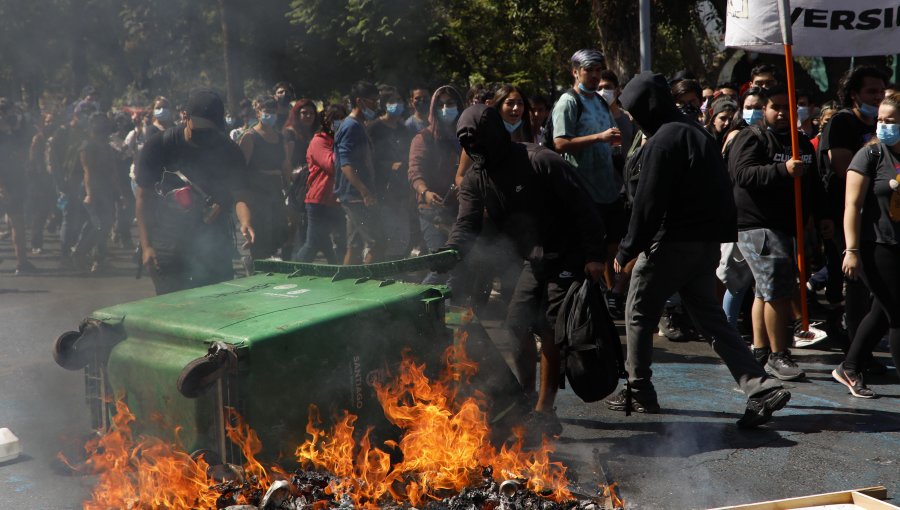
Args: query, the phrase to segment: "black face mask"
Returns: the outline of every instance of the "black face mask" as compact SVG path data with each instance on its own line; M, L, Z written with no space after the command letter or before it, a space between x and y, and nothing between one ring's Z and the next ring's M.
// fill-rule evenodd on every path
M416 111L421 115L428 115L429 106L425 100L419 101L414 102L414 106Z
M689 103L677 106L678 110L685 115L695 120L699 117L701 111L699 107Z

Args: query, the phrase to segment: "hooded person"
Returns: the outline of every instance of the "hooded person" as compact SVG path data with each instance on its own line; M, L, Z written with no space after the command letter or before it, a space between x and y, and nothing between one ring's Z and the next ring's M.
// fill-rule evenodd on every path
M791 396L778 381L769 378L752 356L735 329L728 324L716 295L716 271L720 256L720 243L736 240L736 214L729 176L714 138L697 122L683 115L677 109L662 75L645 72L630 80L619 99L649 138L639 154L640 176L635 193L634 207L627 234L614 261L618 272L636 257L626 304L627 369L632 390L632 409L639 412L660 412L656 392L650 379L653 336L667 298L677 291L694 323L710 342L748 398L744 415L738 422L739 428L755 427L769 420L773 412L784 407ZM625 410L628 401L625 390L606 402L611 410Z
M409 151L408 181L416 195L420 228L428 251L437 250L446 243L449 230L456 218L457 207L454 180L459 162L461 149L455 133L456 124L463 101L461 94L451 86L441 86L431 97L427 126L418 132L412 140ZM457 278L455 270L448 280L434 271L425 276L424 284L448 283L452 289Z
M233 227L229 212L233 208L247 245L252 244L255 237L247 204L246 164L240 149L225 133L224 105L219 95L210 89L197 89L191 92L185 110L187 118L184 126L174 126L149 138L138 156L135 169L136 194L136 215L142 251L142 262L153 280L157 295L232 279Z
M552 410L560 375L559 352L552 332L560 306L570 285L582 282L587 273L595 282L600 278L605 252L602 220L572 166L555 152L535 144L512 142L498 110L482 105L473 105L462 113L457 124L457 139L475 165L464 177L459 191L459 213L445 247L457 250L463 258L468 254L481 231L486 212L501 233L509 237L515 244L519 261L525 261L508 310L507 323L520 344L516 357L517 375L526 392L534 391L534 370L537 354L531 330L542 337L540 388L534 410L525 429L531 434L559 435L562 426ZM529 364L524 358L530 355L531 374L525 373Z

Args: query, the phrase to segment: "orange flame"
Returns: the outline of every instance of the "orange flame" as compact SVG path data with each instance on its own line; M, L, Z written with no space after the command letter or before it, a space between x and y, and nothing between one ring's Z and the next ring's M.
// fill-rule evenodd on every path
M555 501L571 500L563 464L549 461L553 449L545 439L539 450L526 451L520 431L516 441L497 450L489 441L490 432L484 396L478 393L463 398L459 396L478 366L465 355L465 337L444 353L445 369L435 382L426 377L425 368L405 352L396 377L375 384L376 393L388 420L402 430L400 441L386 441L381 448L372 445L369 428L358 442L354 438L357 417L346 412L326 431L316 408L312 405L306 431L310 438L296 449L295 455L302 464L326 470L336 477L326 491L334 496L350 498L356 506L373 510L387 499L416 505L446 496L448 491L457 492L483 478L484 467L492 466L495 479L522 478L530 490ZM153 437L135 437L130 426L136 419L122 399L118 399L111 431L85 445L89 458L85 466L98 475L98 482L83 510L138 508L175 510L218 508L223 491L207 473L209 466L202 458L195 460L176 446ZM275 480L289 476L277 466L264 466L255 458L263 448L258 436L233 409L228 409L227 437L243 452L246 481L232 497L237 504L257 504L247 499L259 497ZM329 508L328 502L315 501L312 509ZM402 460L392 464L391 451Z
M150 437L134 442L130 424L136 419L122 400L117 400L112 430L102 437L89 441L85 447L89 457L86 466L100 475L92 494L92 500L84 503L83 510L107 510L113 508L142 508L165 509L214 508L219 494L211 489L206 475L207 463L202 459L195 460L185 453L158 439Z
M447 350L444 357L445 369L438 381L431 381L425 374L425 366L417 363L405 352L397 376L386 382L376 382L375 390L387 418L403 431L399 443L387 442L385 446L399 451L403 459L394 465L390 465L390 455L382 449L371 447L368 430L357 445L353 438L355 417L346 413L330 431L322 430L317 410L312 407L307 430L310 438L297 448L296 455L300 463L331 471L341 479L330 487L334 494L348 496L358 507L375 508L386 494L398 501L408 501L417 506L427 499L439 499L444 491L460 491L481 475L483 467L493 466L496 479L523 478L531 490L557 501L571 500L565 475L566 469L561 463L549 461L553 450L546 440L538 450L526 451L521 434L511 447L504 446L498 451L489 441L489 428L484 396L479 394L456 401L458 385L476 372L478 366L465 355L465 338L460 338L458 343Z

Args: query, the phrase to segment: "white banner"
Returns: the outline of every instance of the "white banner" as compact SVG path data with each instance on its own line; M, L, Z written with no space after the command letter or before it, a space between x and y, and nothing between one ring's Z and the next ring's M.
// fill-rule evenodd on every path
M820 56L841 57L894 54L900 51L900 0L867 0L863 2L854 2L846 0L790 0L788 8L793 35L793 55L798 56ZM783 42L779 14L779 0L728 0L727 7L725 44L729 47L735 47L754 52L769 53L783 53Z

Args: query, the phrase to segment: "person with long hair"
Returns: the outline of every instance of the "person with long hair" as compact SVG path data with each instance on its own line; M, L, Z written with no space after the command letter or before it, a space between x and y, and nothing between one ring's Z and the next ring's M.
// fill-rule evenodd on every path
M710 114L706 126L707 131L715 137L718 145L720 148L724 145L724 141L726 134L731 126L738 105L729 96L722 96L713 101L709 110Z
M509 84L500 87L495 93L492 104L499 110L505 126L513 142L533 142L534 138L530 118L530 105L526 95L520 88Z
M299 189L299 183L293 182L298 178L302 178L301 173L302 167L306 167L306 156L308 148L313 136L321 125L321 118L314 102L306 97L296 101L290 111L282 129L292 173L289 181L285 183L287 191ZM293 196L289 199L298 203L287 208L288 229L282 252L285 256L294 253L294 247L305 243L306 224L305 209L298 206L303 201L302 197Z
M282 192L290 177L290 168L286 144L277 123L277 102L273 97L264 96L257 99L255 106L258 123L242 135L239 145L245 157L250 174L249 180L254 199L252 209L258 225L257 240L250 248L250 256L255 260L273 257L283 245L287 238L288 225Z
M846 178L845 208L843 217L845 246L842 269L849 280L862 279L874 297L870 310L858 325L845 361L832 371L832 376L847 387L853 396L863 398L874 398L876 393L865 385L863 375L864 363L887 329L894 365L900 375L900 170L900 94L895 94L881 101L877 114L876 138L856 152L848 167Z
M283 126L283 132L286 142L292 149L291 158L291 168L297 168L305 164L307 149L313 137L319 129L322 122L315 104L311 99L301 98L294 103Z
M312 262L318 253L322 253L329 264L339 264L345 248L345 234L344 215L341 208L338 204L333 191L335 170L334 135L347 115L346 107L334 104L326 107L318 128L309 145L306 156L306 160L309 171L305 201L307 220L306 242L297 253L296 260L303 262Z
M443 86L438 88L432 96L428 118L428 126L415 135L410 144L408 178L410 186L415 190L420 229L428 251L436 251L446 243L458 209L454 189L454 178L459 160L461 150L455 131L463 101L461 94L451 86ZM448 276L432 271L425 276L424 284L448 283L454 293L454 299L459 298L461 289L455 288L457 270Z

